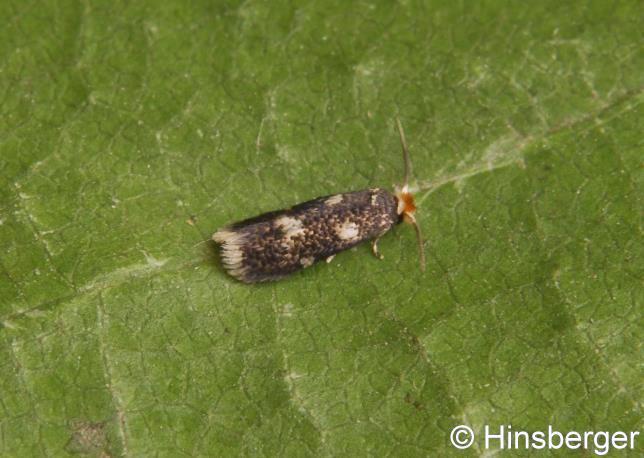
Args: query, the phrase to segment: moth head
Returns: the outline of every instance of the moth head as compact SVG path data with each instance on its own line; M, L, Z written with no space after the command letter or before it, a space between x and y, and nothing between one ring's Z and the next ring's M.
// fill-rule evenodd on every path
M397 199L397 212L403 221L413 226L416 233L418 244L420 267L423 272L425 269L424 245L421 231L419 226L415 217L416 207L413 194L409 190L409 181L411 173L411 163L405 138L403 129L399 119L397 117L396 121L402 147L405 170L403 185L400 187L396 186L395 191L395 195Z
M397 212L401 217L402 220L408 223L410 223L415 220L414 215L416 211L417 207L416 207L413 194L408 190L408 186L401 187L395 187L395 195L397 199Z

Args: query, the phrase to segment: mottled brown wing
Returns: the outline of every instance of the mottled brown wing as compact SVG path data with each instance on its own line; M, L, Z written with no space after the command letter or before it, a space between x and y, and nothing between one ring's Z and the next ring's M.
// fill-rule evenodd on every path
M222 262L228 273L242 281L251 283L278 279L353 246L363 241L372 239L385 233L399 220L396 197L387 191L377 188L321 197L295 206L289 209L270 212L222 228L212 236L215 241L222 244Z

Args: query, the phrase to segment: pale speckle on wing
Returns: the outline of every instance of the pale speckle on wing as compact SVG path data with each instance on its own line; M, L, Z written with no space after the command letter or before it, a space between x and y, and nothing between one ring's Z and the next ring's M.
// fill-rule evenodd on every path
M343 240L354 240L358 238L359 234L359 227L354 222L346 221L340 225L336 228L336 232L339 238Z
M298 219L292 217L286 216L282 216L275 221L275 224L285 231L285 239L289 239L295 236L304 234L304 230L302 222Z
M324 203L325 205L332 206L341 203L343 200L343 196L342 194L338 194L330 197L325 200Z
M302 257L299 262L303 267L307 267L311 266L314 262L315 259L312 257Z

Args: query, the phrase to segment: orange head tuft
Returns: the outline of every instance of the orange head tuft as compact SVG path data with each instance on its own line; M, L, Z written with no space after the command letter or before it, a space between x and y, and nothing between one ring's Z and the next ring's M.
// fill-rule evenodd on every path
M413 216L417 208L414 201L414 196L404 187L401 189L396 189L395 193L398 203L397 210L398 214L405 218L405 216Z

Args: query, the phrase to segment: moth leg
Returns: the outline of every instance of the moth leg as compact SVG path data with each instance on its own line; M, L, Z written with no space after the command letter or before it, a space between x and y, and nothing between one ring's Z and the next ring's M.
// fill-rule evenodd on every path
M377 245L380 238L379 236L372 241L372 252L376 258L377 257L379 260L383 260L384 258L384 256L379 252L378 245Z
M331 263L331 262L335 256L336 255L332 255L330 256L325 259L326 263Z

